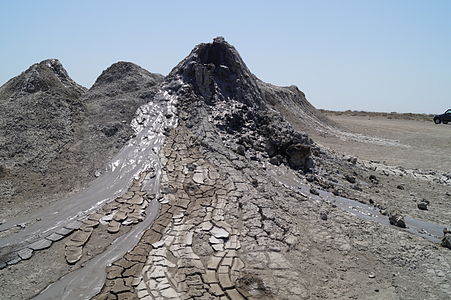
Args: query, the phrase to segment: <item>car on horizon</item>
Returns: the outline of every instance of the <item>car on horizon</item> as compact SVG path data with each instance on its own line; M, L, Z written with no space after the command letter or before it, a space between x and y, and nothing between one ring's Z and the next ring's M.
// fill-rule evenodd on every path
M443 114L439 115L435 115L433 119L434 123L437 124L443 123L444 124L448 124L446 123L451 122L451 109L449 109Z

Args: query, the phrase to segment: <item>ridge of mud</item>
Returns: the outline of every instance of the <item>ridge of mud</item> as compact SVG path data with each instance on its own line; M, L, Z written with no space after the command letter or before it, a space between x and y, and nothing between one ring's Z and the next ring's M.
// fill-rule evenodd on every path
M6 169L25 168L37 172L45 171L50 163L63 149L64 145L73 140L74 123L83 108L79 98L85 93L86 89L75 83L69 76L60 62L55 59L49 59L33 65L24 72L5 83L0 89L0 136L2 140L2 146L0 150L0 165Z
M24 72L5 83L0 89L0 99L15 98L30 94L49 91L54 92L59 92L65 95L73 98L77 98L87 90L70 78L66 70L58 59L47 59L31 66Z
M150 72L133 63L120 61L120 62L115 63L102 72L93 85L89 90L90 97L94 97L96 94L114 96L123 93L135 92L142 89L151 88L162 81L164 77L163 75Z
M130 125L138 107L148 102L156 93L154 86L161 82L162 75L151 73L132 63L119 62L104 71L91 89L82 88L71 79L58 60L46 60L33 66L0 88L0 110L2 115L0 119L0 138L5 146L0 148L0 165L2 172L0 179L0 200L4 209L1 218L30 210L44 203L56 200L67 192L79 190L101 173L106 163L130 138L134 133Z
M206 104L204 113L209 115L214 119L213 123L219 128L228 147L234 149L237 153L258 159L262 157L270 157L275 164L288 163L291 167L308 172L314 165L310 158L311 148L313 141L305 134L295 130L282 114L273 107L274 102L284 103L283 95L278 94L269 90L269 85L264 84L253 74L249 70L235 48L228 43L221 37L217 37L210 43L203 43L196 46L189 55L172 70L165 80L174 92L180 91L180 82L190 85L191 89L181 90L181 100L190 103L200 101ZM310 110L306 113L312 113L316 110L305 99L297 98L298 102L302 102ZM297 95L303 95L298 89ZM285 88L277 88L281 91Z

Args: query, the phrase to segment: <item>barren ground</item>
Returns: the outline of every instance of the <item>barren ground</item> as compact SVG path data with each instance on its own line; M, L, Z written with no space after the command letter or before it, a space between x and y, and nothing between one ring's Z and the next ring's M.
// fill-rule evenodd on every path
M343 128L348 131L367 136L383 138L394 142L395 143L377 144L364 142L342 136L336 136L329 134L320 134L313 132L310 134L315 141L323 145L344 153L350 154L366 160L375 160L384 162L389 165L400 166L407 168L432 169L447 172L451 171L451 126L445 125L435 125L432 121L428 122L420 120L389 119L382 116L363 116L341 115L328 114L328 117L335 121Z

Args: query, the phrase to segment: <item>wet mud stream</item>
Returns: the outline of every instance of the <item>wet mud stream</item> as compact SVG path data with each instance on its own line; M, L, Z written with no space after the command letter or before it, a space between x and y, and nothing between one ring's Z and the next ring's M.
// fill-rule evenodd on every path
M149 204L145 211L146 215L144 220L133 226L130 231L114 240L104 252L90 259L80 268L67 274L54 283L48 286L36 299L89 299L97 294L103 286L105 279L105 267L124 255L136 245L144 232L152 223L159 211L159 204L157 200L159 194L161 171L159 153L165 137L165 131L177 125L175 110L176 98L165 92L160 92L151 103L144 105L139 108L131 125L134 129L136 134L120 151L110 162L101 176L94 181L89 187L77 194L67 198L36 212L31 215L17 218L0 225L0 248L3 258L3 267L19 262L24 258L20 255L26 251L31 255L39 250L49 247L53 241L51 236L63 232L71 232L77 229L83 220L101 207L127 192L134 180L138 179L143 172L151 172L153 176L143 180L140 191L157 196Z
M300 180L295 172L287 168L275 168L271 166L267 166L268 173L278 182L288 188L296 192L299 192L315 200L326 201L347 212L357 217L377 223L390 226L389 217L380 213L378 208L353 200L338 196L336 196L329 192L318 190L319 195L314 195L310 193L310 186ZM409 216L405 216L404 219L406 225L406 229L396 228L400 230L405 230L413 234L421 237L435 243L440 243L443 236L443 230L446 226L427 221L420 220Z
M130 232L116 239L107 250L88 261L84 263L83 267L64 276L54 283L50 285L36 297L34 299L89 299L99 293L104 283L106 275L105 267L109 265L123 256L130 250L131 246L136 245L144 232L152 223L158 214L159 208L159 204L157 200L153 200L148 208L146 219L132 228Z

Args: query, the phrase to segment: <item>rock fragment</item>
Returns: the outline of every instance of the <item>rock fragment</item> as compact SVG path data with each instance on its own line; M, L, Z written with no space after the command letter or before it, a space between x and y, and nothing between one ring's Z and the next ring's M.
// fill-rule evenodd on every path
M349 183L354 184L356 183L356 177L349 175L345 175L345 178Z
M424 199L420 201L417 205L418 209L423 210L428 210L429 201Z
M319 191L316 189L312 187L311 189L310 187L310 193L314 195L319 195Z
M441 246L445 247L449 249L451 249L451 230L449 230L446 228L444 228L444 235L441 242Z
M401 215L395 213L389 216L389 220L390 224L391 224L398 227L402 228L406 228L406 223L405 225L404 217Z

